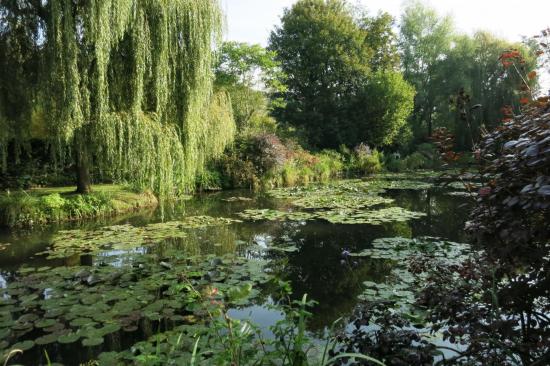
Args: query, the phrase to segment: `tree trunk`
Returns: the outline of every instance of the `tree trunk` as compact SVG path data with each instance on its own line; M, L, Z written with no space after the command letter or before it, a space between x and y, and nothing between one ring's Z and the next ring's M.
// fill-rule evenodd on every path
M76 192L82 194L87 194L92 191L91 186L91 179L89 171L89 156L87 147L83 139L79 136L75 138L75 143L76 165L77 184L77 188Z

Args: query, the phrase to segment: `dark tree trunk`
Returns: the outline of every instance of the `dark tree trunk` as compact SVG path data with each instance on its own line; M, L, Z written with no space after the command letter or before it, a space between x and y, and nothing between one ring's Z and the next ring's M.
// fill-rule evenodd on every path
M81 136L75 138L76 167L77 183L77 188L76 192L82 194L87 194L91 192L91 179L89 170L90 164L88 150L84 141Z

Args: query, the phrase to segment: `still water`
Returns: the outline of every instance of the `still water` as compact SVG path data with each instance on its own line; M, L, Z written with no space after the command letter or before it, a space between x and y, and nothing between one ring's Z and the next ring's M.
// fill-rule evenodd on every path
M394 205L413 211L425 213L425 217L405 222L385 223L381 225L369 225L365 224L345 225L332 224L325 221L246 221L225 226L192 229L186 238L169 241L155 248L136 248L135 252L152 250L161 252L170 246L195 255L235 253L251 260L259 259L267 262L267 270L290 282L297 300L304 294L318 302L308 327L312 334L320 334L338 318L349 316L358 302L357 297L364 289L363 281L382 282L392 269L388 261L370 259L354 261L341 255L344 251L357 252L369 247L374 239L393 237L414 238L424 236L438 237L457 242L467 242L463 228L471 202L470 198L448 195L449 189L433 188L417 190L391 190L383 195L395 200ZM216 217L239 218L237 214L247 209L266 208L288 210L290 206L289 200L272 198L264 194L247 191L226 191L217 193L199 194L194 198L170 208L143 211L115 218L83 223L72 223L46 227L29 231L0 231L0 243L12 243L8 248L0 253L0 288L5 287L15 271L23 265L36 267L51 266L93 265L102 262L104 257L114 258L124 252L106 251L98 256L78 255L63 259L49 260L37 254L47 248L53 235L59 230L76 229L92 230L105 226L127 224L137 226L201 215ZM282 315L265 307L270 298L268 294L261 303L246 307L232 309L230 315L239 318L251 318L259 325L265 329L279 319ZM275 243L292 243L299 249L293 252L274 252L257 250ZM231 197L245 198L228 202Z

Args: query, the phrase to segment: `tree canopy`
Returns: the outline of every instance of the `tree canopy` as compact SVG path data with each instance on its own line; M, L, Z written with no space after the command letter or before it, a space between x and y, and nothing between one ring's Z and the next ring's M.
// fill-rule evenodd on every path
M536 62L532 50L524 44L509 42L484 31L478 31L472 36L457 33L450 16L441 16L433 9L418 1L412 1L407 4L401 19L399 41L404 78L415 87L417 92L415 99L414 112L410 119L417 142L431 135L435 127L446 127L455 133L457 146L463 151L472 148L472 137L470 133L478 134L481 124L490 127L502 119L501 107L509 104L518 110L520 103L520 97L511 86L518 82L518 74L511 68L503 70L500 57L503 53L515 50L521 54L523 64L519 67L530 70ZM457 106L457 99L462 95L468 98L468 105ZM476 128L472 130L465 126L465 117ZM528 80L528 88L535 88L536 80ZM477 106L476 110L469 111L473 106Z
M181 0L169 1L105 0L77 1L47 0L43 1L8 1L1 4L0 42L2 71L0 75L0 129L4 131L0 141L4 156L14 151L7 148L9 141L16 141L15 145L29 137L29 123L42 124L57 160L73 159L78 167L79 190L87 191L90 181L87 171L129 181L142 188L154 188L162 197L191 188L196 174L209 156L221 153L233 136L234 124L227 95L214 95L212 87L213 77L214 47L219 42L222 17L218 2L214 0Z
M275 121L269 114L270 108L270 102L268 95L271 90L281 90L280 75L278 64L275 60L275 52L266 50L262 45L233 42L224 42L220 48L218 60L215 67L216 87L229 93L235 120L238 132L243 132L253 128L270 126L274 129Z
M286 108L275 111L281 121L299 129L304 133L310 146L321 148L334 148L342 144L354 146L362 142L377 145L391 144L394 135L391 131L404 123L403 112L390 116L386 113L397 106L387 105L381 100L392 101L413 98L409 87L403 82L391 83L388 88L371 88L382 75L374 76L373 69L386 73L395 73L395 53L388 43L392 37L391 24L387 16L376 19L361 18L346 2L338 0L300 0L291 8L286 10L282 18L282 25L271 34L270 49L277 52L277 58L286 77L285 83L287 90L283 94ZM369 105L369 115L363 115L353 110L358 105ZM399 94L399 98L386 98L382 93ZM396 82L398 76L387 76ZM386 138L378 137L387 134Z

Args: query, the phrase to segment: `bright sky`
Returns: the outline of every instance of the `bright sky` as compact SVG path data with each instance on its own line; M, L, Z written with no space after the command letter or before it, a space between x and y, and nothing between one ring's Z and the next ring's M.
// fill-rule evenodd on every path
M541 30L550 27L550 0L432 0L425 3L438 10L440 14L448 14L452 15L459 30L464 32L471 33L481 29L490 31L501 37L511 40L520 40L522 35L530 36L536 34ZM270 32L279 21L285 7L291 6L297 0L221 0L224 10L227 15L227 26L226 39L244 42L266 45ZM366 6L371 14L375 14L380 10L385 11L399 18L404 0L351 0L351 3L359 3Z

